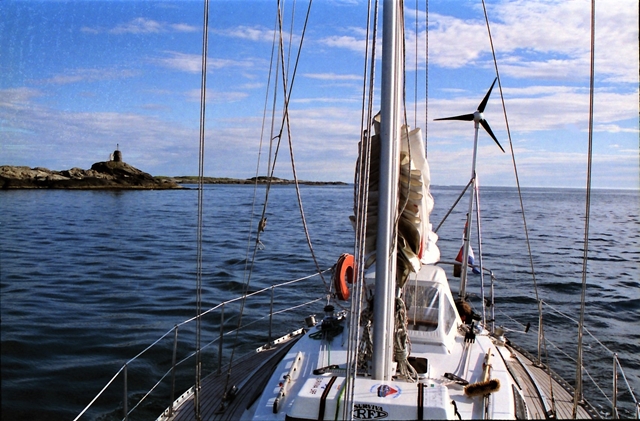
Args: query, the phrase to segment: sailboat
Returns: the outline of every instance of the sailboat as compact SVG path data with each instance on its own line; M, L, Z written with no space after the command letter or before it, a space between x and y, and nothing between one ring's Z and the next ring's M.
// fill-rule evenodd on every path
M342 254L332 271L332 293L323 308L323 318L307 317L306 325L263 345L207 377L200 378L200 361L197 365L196 385L174 399L157 420L225 419L298 421L347 419L368 420L599 418L599 414L577 391L540 360L506 339L504 330L494 324L495 317L476 312L467 300L467 274L472 268L494 275L481 266L469 266L471 229L477 202L476 154L481 126L504 152L483 114L496 80L473 113L443 119L474 122L474 147L467 216L462 252L459 290L453 291L437 246L438 237L429 219L434 203L430 190L431 180L421 128L409 128L402 118L402 1L384 0L380 114L365 117L368 125L362 133L356 170L355 199L353 222L357 240L354 254ZM125 398L125 419L129 414Z

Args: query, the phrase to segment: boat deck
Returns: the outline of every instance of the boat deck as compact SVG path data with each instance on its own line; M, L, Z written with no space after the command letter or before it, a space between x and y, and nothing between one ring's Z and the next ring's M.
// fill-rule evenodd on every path
M525 351L511 344L508 348L512 354L502 356L521 389L531 419L573 419L573 397L574 389L565 381L552 371L550 377L546 367L540 367L533 362L534 358ZM587 403L581 403L578 407L575 419L596 419L600 417L596 410Z
M201 403L200 413L203 420L238 420L244 412L259 396L280 361L302 335L287 337L267 349L244 356L235 362L227 384L238 386L238 392L234 399L221 411L222 398L227 380L227 370L207 376L203 381L200 395ZM573 388L564 380L551 371L551 377L544 367L537 366L530 354L516 346L510 345L499 352L521 390L530 419L573 419ZM157 421L184 421L196 419L194 409L194 391L192 387L174 402L171 415L168 408ZM600 417L596 410L587 403L578 406L577 419L596 419Z
M201 419L212 420L237 420L258 396L265 386L281 359L301 336L292 334L266 349L246 355L234 362L228 381L227 380L227 369L222 370L219 374L211 374L202 381L200 397L200 411ZM157 421L190 421L196 419L194 408L194 388L192 387L173 403L172 414L169 414L169 408L159 417ZM238 392L234 399L221 409L222 399L227 383L230 387L234 385L238 387ZM248 383L251 387L241 387Z

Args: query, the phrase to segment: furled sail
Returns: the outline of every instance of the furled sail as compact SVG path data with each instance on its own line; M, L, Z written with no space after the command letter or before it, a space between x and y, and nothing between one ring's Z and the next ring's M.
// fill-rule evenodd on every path
M401 131L402 135L400 157L399 198L398 246L397 275L398 287L403 286L410 272L418 272L422 264L431 264L437 262L441 256L436 243L438 236L433 232L429 217L434 205L434 201L430 191L430 170L425 154L425 149L421 129L417 128L411 131L406 125Z
M430 193L430 174L421 129L410 130L406 125L402 130L402 139L401 143L398 205L397 244L398 248L397 269L397 285L402 288L410 272L417 272L423 264L429 264L437 262L441 256L436 243L438 236L433 232L429 217L435 203ZM368 188L368 193L365 236L365 268L370 267L376 260L376 237L378 214L378 191L380 142L379 124L374 118L373 133L367 147L360 147L360 155L356 167L355 192L355 211L357 215L358 196L364 188ZM365 157L368 157L368 172L363 170L367 168ZM368 140L365 133L364 143Z

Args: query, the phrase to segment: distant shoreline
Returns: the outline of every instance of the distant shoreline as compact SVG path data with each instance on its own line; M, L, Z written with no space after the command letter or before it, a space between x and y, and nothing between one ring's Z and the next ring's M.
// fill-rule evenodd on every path
M78 168L60 171L51 170L41 167L14 166L0 165L0 190L19 189L49 189L82 190L127 190L188 189L184 184L199 184L198 176L153 176L121 161L108 161L94 163L89 170ZM260 176L247 179L239 179L224 177L203 177L204 184L250 185L260 184L265 185L269 183L273 185L294 185L295 181L274 177ZM303 185L349 185L343 182L297 181Z
M203 177L203 184L247 184L251 185L256 184L269 184L269 177L262 176L246 179L242 179L223 177ZM178 184L199 184L199 176L178 176L174 177L162 176L156 176L157 179L164 179L171 180ZM339 181L332 181L328 182L322 181L305 181L299 180L297 184L308 185L348 185L347 183ZM271 177L271 184L284 185L290 185L295 184L295 180L289 180L276 177Z

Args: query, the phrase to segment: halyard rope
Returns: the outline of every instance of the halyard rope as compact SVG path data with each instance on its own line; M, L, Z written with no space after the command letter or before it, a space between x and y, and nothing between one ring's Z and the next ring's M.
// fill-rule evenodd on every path
M362 107L360 127L361 140L359 144L359 159L354 178L354 190L355 240L354 245L355 267L354 290L349 317L349 340L347 346L347 380L344 391L343 419L351 419L354 399L354 382L349 379L355 378L355 374L363 361L370 352L368 347L372 345L370 338L370 320L363 327L363 338L359 336L363 303L365 298L366 284L364 275L365 269L367 213L367 205L369 196L371 139L375 74L375 67L378 9L378 0L375 3L372 17L372 1L370 0L367 7L366 32L362 82ZM370 40L370 32L373 28L373 35ZM361 346L368 348L361 352ZM369 67L369 52L371 52L370 63Z
M322 280L327 290L330 288L324 278L313 249L309 235L302 205L293 154L289 120L288 106L291 93L291 88L294 82L308 22L312 1L309 3L293 72L291 76L291 86L287 87L287 80L288 76L285 70L283 37L282 12L280 1L278 1L277 14L277 19L279 39L279 56L281 67L281 75L283 79L284 104L283 115L278 136L272 138L272 142L276 137L278 140L273 162L270 171L267 183L265 200L262 211L261 224L263 228L266 221L266 212L270 187L272 182L277 156L281 142L285 124L286 124L293 172L297 195L304 229L308 245L318 273ZM257 234L253 255L247 278L244 284L244 291L243 295L245 298L248 292L251 279L251 275L257 252L260 247L260 237L261 229L259 228ZM229 382L231 374L232 365L235 354L235 345L232 349L224 389L225 395L229 387ZM245 302L243 298L238 319L238 326L241 326ZM235 344L238 343L237 337L239 329L236 333L236 339Z

